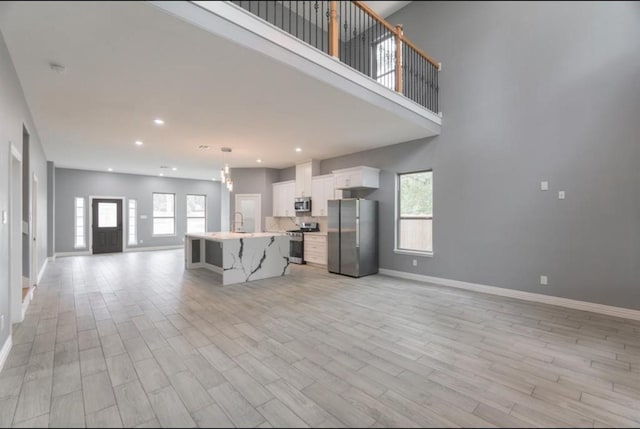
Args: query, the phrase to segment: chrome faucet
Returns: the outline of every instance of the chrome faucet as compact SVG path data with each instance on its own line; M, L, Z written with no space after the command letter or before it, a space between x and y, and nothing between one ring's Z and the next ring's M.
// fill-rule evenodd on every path
M233 220L231 226L231 228L232 232L236 232L236 228L237 224L236 219L236 215L239 214L241 219L240 220L240 227L243 227L244 217L243 219L243 214L240 212L234 212L233 216Z

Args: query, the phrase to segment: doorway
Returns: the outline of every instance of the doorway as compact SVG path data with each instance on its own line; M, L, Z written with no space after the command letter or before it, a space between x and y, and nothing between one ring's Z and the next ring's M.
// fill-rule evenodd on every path
M261 194L235 194L235 211L232 217L232 231L240 231L249 233L262 231L261 224Z
M22 157L17 148L11 145L10 150L10 174L9 241L9 251L10 259L9 272L11 320L12 323L20 323L23 319L22 315L23 299L23 264L22 260L23 252L23 244L22 240L23 230L23 212L22 208L23 202L22 170L23 166L22 161Z
M122 199L116 199L96 198L92 200L92 246L93 254L114 253L123 251L123 242L122 211L123 203Z
M34 172L32 180L31 197L32 214L31 215L31 245L30 249L31 267L31 279L30 286L37 286L39 274L38 253L38 239L37 235L38 215L38 179Z

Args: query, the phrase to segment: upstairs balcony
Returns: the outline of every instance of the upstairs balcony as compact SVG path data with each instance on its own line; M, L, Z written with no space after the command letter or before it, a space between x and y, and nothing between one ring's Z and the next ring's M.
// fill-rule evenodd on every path
M401 94L433 112L438 114L438 76L442 65L417 47L404 35L402 25L393 26L380 16L362 1L250 1L235 0L231 2L269 23L369 77L384 86Z

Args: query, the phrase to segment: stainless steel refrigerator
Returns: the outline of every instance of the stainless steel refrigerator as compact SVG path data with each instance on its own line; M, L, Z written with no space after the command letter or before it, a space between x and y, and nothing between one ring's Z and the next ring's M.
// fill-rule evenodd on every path
M328 200L328 272L336 273L354 277L359 277L377 273L378 269L378 201L362 199Z

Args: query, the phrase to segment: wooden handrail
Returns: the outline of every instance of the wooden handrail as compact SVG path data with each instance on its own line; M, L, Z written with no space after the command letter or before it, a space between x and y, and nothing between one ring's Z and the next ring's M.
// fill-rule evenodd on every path
M400 32L363 2L359 1L353 0L352 3L385 27L389 31L398 37L418 54L435 67L439 69L440 65L436 60L429 56L424 52L420 49Z
M357 1L353 0L352 3L381 24L388 30L394 34L397 34L396 29L389 23L381 17L374 11L362 1Z
M436 60L429 56L416 46L415 44L405 37L402 38L403 43L404 43L413 49L417 54L421 56L427 61L435 67L439 69L440 65Z

